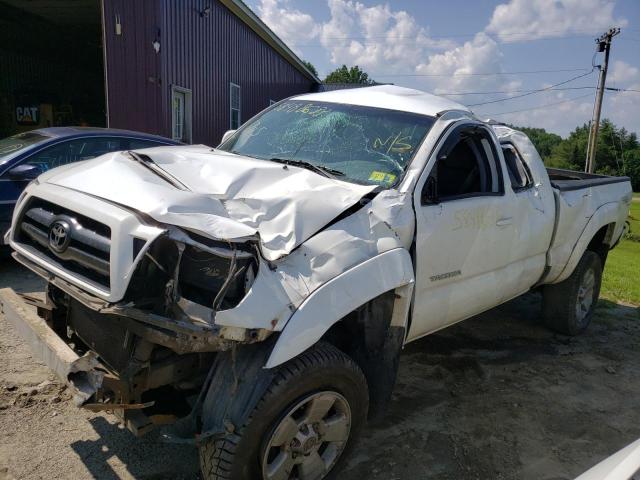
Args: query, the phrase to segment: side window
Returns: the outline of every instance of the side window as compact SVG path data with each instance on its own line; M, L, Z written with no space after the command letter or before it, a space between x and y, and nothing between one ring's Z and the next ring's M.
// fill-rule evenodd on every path
M477 128L472 129L464 129L454 132L441 151L431 176L435 177L436 183L437 198L441 201L479 195L502 194L502 180L499 166L491 137L484 130Z
M234 130L239 128L241 124L241 87L233 83L230 83L230 129Z
M515 192L521 191L527 189L533 185L532 177L527 166L517 150L511 144L503 144L502 149L511 183L512 187Z
M36 165L44 172L53 168L73 162L90 159L112 151L117 151L121 149L120 138L102 137L79 139L63 142L54 146L45 149L27 158L24 163Z
M191 143L192 139L192 93L190 89L185 88L173 85L171 89L172 103L171 102L172 120L172 139L186 143Z

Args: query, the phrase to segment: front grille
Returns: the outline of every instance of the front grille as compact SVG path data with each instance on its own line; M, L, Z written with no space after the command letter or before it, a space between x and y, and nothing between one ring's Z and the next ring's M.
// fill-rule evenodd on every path
M104 287L110 288L110 263L111 231L108 226L58 205L33 197L28 202L24 208L18 221L18 231L16 235L16 240L35 249L53 263L57 264L66 270L84 277ZM60 229L58 236L53 230L58 225ZM59 241L52 241L52 236Z

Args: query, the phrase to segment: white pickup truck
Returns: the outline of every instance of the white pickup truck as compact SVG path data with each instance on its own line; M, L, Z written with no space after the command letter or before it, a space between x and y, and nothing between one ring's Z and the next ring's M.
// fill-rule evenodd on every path
M538 288L543 292L542 320L552 329L573 336L586 328L594 312L607 253L621 238L632 195L629 179L546 169L530 140L521 132L477 119L466 107L419 91L391 86L302 95L279 102L224 137L220 147L177 146L116 153L49 171L30 184L18 202L8 237L15 259L47 280L46 301L20 297L10 289L0 290L3 313L68 385L79 407L115 412L138 435L163 422L166 439L194 443L199 447L203 476L208 479L322 479L334 472L368 417L379 414L390 398L403 345Z

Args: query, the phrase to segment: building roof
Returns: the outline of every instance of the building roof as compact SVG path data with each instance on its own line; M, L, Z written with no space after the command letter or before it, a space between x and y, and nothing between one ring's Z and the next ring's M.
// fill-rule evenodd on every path
M220 2L246 24L277 52L302 73L310 79L319 84L321 81L285 43L241 0L220 0Z
M381 85L354 89L329 91L325 92L306 94L294 97L297 100L320 101L374 107L410 112L431 116L435 116L442 112L453 110L470 112L468 107L448 99L418 90L391 85Z

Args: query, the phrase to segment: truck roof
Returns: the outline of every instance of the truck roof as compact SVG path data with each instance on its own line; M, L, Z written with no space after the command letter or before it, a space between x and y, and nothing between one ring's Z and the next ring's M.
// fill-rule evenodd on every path
M418 90L391 85L376 86L348 89L300 95L292 98L296 100L319 101L382 108L431 116L435 116L440 113L451 110L471 112L468 107L448 99Z

